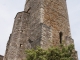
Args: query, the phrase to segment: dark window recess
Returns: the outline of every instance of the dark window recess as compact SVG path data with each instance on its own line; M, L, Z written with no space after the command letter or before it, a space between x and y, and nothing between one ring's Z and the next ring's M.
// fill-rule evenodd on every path
M62 43L62 39L63 33L61 31L59 34L60 41L60 45Z
M22 45L24 44L20 44L20 47L24 46Z
M29 41L28 39L29 43L32 43L33 41L29 39Z

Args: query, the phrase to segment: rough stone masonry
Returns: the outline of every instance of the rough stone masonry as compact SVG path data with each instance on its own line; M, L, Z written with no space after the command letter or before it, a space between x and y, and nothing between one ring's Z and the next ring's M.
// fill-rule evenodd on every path
M7 44L4 60L25 60L26 56L25 55L25 50L28 49L35 48L36 46L40 46L44 49L46 49L52 46L58 46L65 41L64 43L65 47L67 45L74 44L73 39L71 37L69 22L67 8L66 4L66 0L26 0L25 8L24 11L20 12L18 12L15 18L14 25L12 31L12 33L10 35L9 40ZM77 54L75 50L76 55L75 58L77 60L78 60L77 58Z
M1 54L0 56L0 60L3 60L3 56Z

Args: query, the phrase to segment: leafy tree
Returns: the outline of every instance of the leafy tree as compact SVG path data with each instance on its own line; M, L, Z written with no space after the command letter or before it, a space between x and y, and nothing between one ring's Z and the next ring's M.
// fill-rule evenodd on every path
M60 47L52 47L46 50L43 49L39 47L35 48L37 49L32 49L26 50L26 57L27 59L25 60L75 60L73 56L73 54L74 46L72 45L66 46L60 45Z

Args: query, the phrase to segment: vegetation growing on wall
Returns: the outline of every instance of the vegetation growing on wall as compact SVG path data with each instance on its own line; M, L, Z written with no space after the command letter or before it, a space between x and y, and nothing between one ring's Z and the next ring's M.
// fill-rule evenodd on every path
M46 50L41 49L43 48L37 47L36 49L32 49L26 50L26 54L27 56L26 60L75 60L74 56L73 58L74 52L73 54L74 46L72 45L66 46L66 47L62 45L59 46L61 47L52 47Z

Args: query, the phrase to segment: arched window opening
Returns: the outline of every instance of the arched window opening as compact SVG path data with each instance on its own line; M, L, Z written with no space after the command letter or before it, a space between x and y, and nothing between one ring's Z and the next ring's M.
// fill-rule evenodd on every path
M59 34L60 41L60 45L62 43L62 39L63 33L61 31Z

